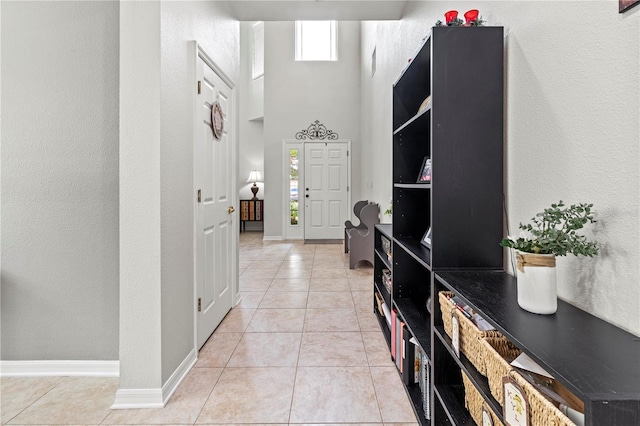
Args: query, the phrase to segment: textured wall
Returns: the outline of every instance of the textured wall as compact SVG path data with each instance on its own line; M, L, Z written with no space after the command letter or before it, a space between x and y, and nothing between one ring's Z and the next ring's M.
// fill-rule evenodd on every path
M12 2L2 1L2 152L1 225L2 229L1 328L2 360L118 360L118 354L118 65L118 2Z
M239 131L238 144L239 150L238 183L239 199L246 199L254 197L249 188L253 185L246 182L251 170L259 170L262 174L264 181L264 126L262 120L251 120L257 117L264 117L264 77L254 80L252 78L252 39L253 35L252 28L253 22L242 22L240 26L241 30L241 42L240 75L238 85L239 111ZM246 222L247 229L262 229L262 224ZM264 199L264 183L258 183L259 190L258 195L259 199Z
M236 83L239 79L239 23L228 14L225 5L220 2L183 1L167 2L162 1L162 45L161 156L160 160L162 191L161 195L162 271L162 375L164 383L193 348L193 312L194 306L193 279L193 196L193 133L192 110L194 92L194 59L190 54L190 41L196 39L217 65Z
M122 2L120 10L120 188L120 375L119 385L121 389L140 389L161 387L161 298L160 169L160 60L161 56L160 35L160 2Z
M617 3L604 1L556 2L522 2L455 3L461 13L471 8L478 8L488 23L505 26L506 88L506 195L511 233L516 232L519 221L525 221L554 201L594 203L599 222L587 232L599 241L602 251L596 259L560 258L558 265L559 297L640 336L640 244L640 137L639 8L623 14L617 13ZM452 6L448 3L409 2L402 22L364 23L362 33L363 53L377 45L378 73L373 79L362 78L363 138L371 138L375 147L371 171L363 170L372 179L391 179L391 164L385 158L390 152L391 85L432 25ZM385 189L375 185L369 197L385 204L392 191L389 184ZM363 54L363 68L367 68L367 56ZM366 110L368 105L379 105L381 108ZM365 123L373 123L369 130Z
M360 174L359 151L369 142L361 140L359 128L360 100L360 24L356 22L340 22L338 30L338 62L298 62L294 61L295 35L293 22L265 22L265 106L264 110L265 172L265 204L265 237L282 237L283 207L283 192L282 139L294 139L296 133L307 128L313 121L318 120L337 133L341 139L352 139L352 174L353 178L352 201L359 198L359 183L356 177Z

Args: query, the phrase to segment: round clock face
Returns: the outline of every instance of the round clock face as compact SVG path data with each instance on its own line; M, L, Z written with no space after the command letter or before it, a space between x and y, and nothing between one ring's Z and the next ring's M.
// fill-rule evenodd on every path
M220 139L222 135L224 126L223 116L222 109L219 103L217 101L212 105L211 116L211 120L213 133L216 139Z

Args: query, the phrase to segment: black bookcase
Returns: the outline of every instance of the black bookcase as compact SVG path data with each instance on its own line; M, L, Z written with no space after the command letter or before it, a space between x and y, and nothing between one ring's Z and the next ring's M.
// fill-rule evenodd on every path
M460 369L452 358L441 358L437 371L448 371L449 376L434 375L433 318L426 306L431 297L435 270L450 268L502 269L503 252L499 244L502 235L503 169L503 29L499 27L434 27L419 50L393 86L393 278L392 305L430 360L431 381L447 382L437 395L429 390L431 411L429 419L414 400L417 417L422 424L447 424L451 421L450 410L459 408L458 402L463 391ZM431 183L417 183L425 157L432 160ZM430 227L432 232L430 248L420 242ZM412 400L417 399L415 386L407 386L407 391Z
M498 243L502 234L503 176L503 29L499 27L435 27L416 56L394 85L393 92L394 117L393 156L393 215L394 237L433 268L479 267L488 268L502 268L503 252ZM432 159L432 184L416 184L424 156ZM432 250L426 252L416 245L430 226L432 230ZM431 96L431 106L417 112L427 96Z
M444 330L438 295L440 291L452 291L585 403L585 425L640 425L640 338L624 331L562 301L555 315L535 315L520 309L517 303L515 278L503 271L503 250L500 246L503 220L503 88L504 84L503 31L502 27L434 27L393 87L393 226L377 225L375 239L374 288L403 320L409 332L429 359L430 385L428 390L430 414L426 415L421 404L422 395L418 386L404 384L419 421L423 425L473 425L473 419L465 407L464 374L483 399L485 405L502 421L502 408L490 392L487 378L480 374L464 354L456 355L451 340ZM432 159L432 183L416 183L425 157ZM381 283L381 271L384 267L392 271L392 292L386 292ZM380 250L381 234L392 239L392 262ZM390 343L389 328L384 317L378 317L386 338ZM431 231L431 247L420 244L429 227Z

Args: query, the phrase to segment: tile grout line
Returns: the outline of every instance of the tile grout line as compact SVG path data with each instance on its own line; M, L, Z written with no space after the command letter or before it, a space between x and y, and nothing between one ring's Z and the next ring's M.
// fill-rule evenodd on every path
M3 425L9 425L11 421L15 420L16 418L27 410L49 393L56 388L65 381L69 379L69 376L63 376L63 379L62 379L49 389L20 411L12 417L6 421Z
M231 354L225 363L220 374L217 378L198 413L193 424L194 425L198 424L198 420L202 414L204 408L211 397L216 386L227 368L229 363L239 344L246 333L246 329L253 318L253 314L254 315L258 308L255 308L253 313L251 317L247 323L247 327L244 328L240 337L231 352ZM256 260L253 260L249 263L249 267L250 265ZM212 335L216 332L214 331Z
M376 401L376 405L377 405L380 417L380 421L384 424L385 422L382 411L382 409L378 396L378 392L376 388L374 379L373 377L372 366L369 365L369 372L371 377L373 388L374 393Z
M355 291L351 287L351 282L349 281L352 299L356 313L356 318L358 322L359 327L363 345L365 353L365 357L367 360L367 364L370 377L373 388L373 392L375 397L376 406L377 406L381 425L384 424L384 419L383 415L382 410L378 396L378 392L376 388L371 363L370 365L369 355L366 349L366 345L364 341L364 337L362 333L364 332L362 325L360 321L360 316L358 315L358 311L355 298L353 292Z
M300 341L298 348L298 353L294 373L293 384L291 394L291 399L287 424L291 424L291 418L293 410L293 406L295 394L296 384L299 365L302 344L304 337L305 331L304 331L307 312L308 307L308 303L310 288L310 283L307 289L307 299L305 304ZM314 248L314 260L315 258L315 246ZM312 274L313 272L313 266L312 268Z
M204 408L211 397L212 394L215 388L223 374L226 368L226 366L222 368L222 372L219 374L206 398L203 403L195 418L194 422L191 424L196 425L198 422L198 420L202 414ZM234 350L235 352L235 347ZM228 360L227 363L228 365Z

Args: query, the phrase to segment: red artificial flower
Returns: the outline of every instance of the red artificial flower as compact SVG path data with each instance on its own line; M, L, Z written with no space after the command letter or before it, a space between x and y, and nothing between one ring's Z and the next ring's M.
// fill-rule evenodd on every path
M448 24L450 23L457 18L458 12L459 11L453 10L446 12L445 15L446 23Z
M477 20L478 18L479 11L477 9L473 9L468 11L464 14L464 16L467 24L468 24Z

